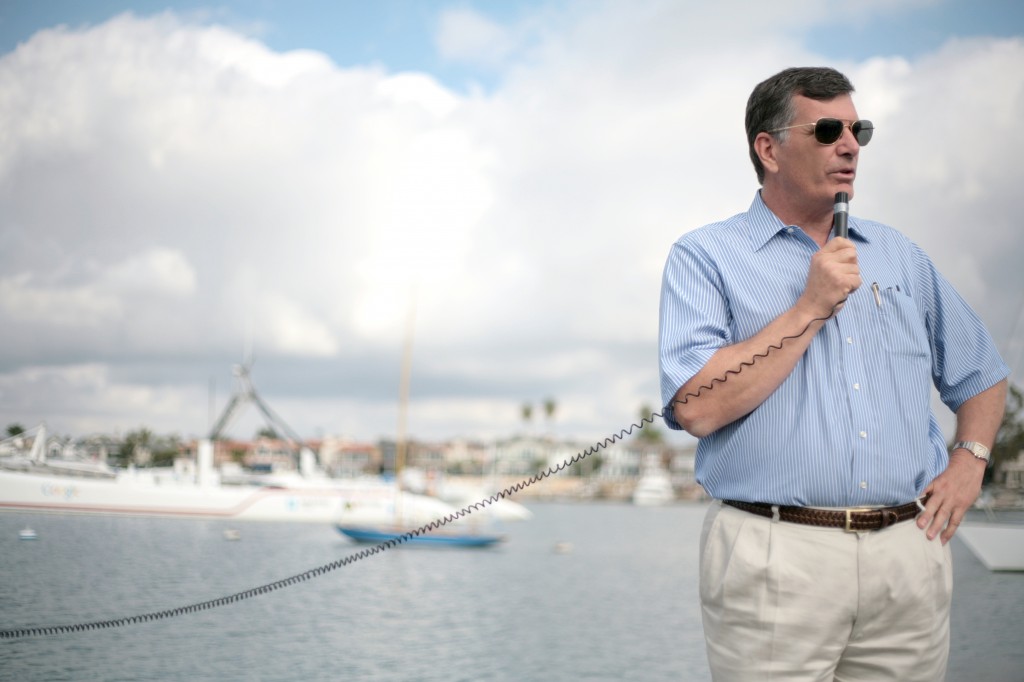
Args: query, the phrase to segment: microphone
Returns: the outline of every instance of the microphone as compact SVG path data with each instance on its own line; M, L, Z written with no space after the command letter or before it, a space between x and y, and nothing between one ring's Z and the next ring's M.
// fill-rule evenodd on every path
M848 223L849 207L848 203L849 199L847 192L837 192L835 195L833 228L834 228L834 235L838 237L848 238Z

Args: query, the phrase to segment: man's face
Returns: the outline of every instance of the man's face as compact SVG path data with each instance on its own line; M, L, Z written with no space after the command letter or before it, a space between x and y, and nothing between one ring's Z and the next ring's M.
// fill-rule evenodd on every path
M854 193L854 183L860 147L850 129L845 127L839 140L831 145L823 145L815 139L813 125L788 129L788 138L777 147L778 177L784 191L792 198L806 205L833 204L835 193L846 191L852 200ZM827 101L819 101L797 95L794 99L795 117L788 125L810 124L824 117L837 118L849 124L858 119L857 114L850 95L842 95Z

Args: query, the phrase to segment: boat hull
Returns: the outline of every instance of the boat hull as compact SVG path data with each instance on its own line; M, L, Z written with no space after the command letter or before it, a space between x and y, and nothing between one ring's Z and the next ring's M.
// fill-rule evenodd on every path
M493 534L461 533L444 533L438 532L415 535L409 535L409 531L404 531L397 529L379 529L337 525L336 529L343 535L356 542L377 544L401 540L401 544L410 544L414 545L476 548L489 547L504 541L504 536Z
M144 472L126 472L114 479L99 479L0 471L0 511L218 519L245 521L276 521L322 523L336 523L346 508L379 506L394 500L395 485L383 481L330 479L319 483L291 486L220 485L212 484L203 486L187 481L177 481L169 476L161 478Z

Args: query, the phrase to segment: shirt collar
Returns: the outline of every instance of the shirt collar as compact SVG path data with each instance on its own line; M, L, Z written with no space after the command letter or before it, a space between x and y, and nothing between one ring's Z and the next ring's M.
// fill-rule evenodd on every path
M754 251L760 250L770 240L777 235L788 231L790 226L783 223L765 204L758 189L747 215L751 244ZM850 237L852 240L865 242L869 241L854 217L850 216L848 223Z

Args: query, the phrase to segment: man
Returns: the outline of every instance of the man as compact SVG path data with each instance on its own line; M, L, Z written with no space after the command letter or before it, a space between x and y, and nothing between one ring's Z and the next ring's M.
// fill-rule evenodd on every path
M749 99L745 118L750 152L761 187L748 211L684 235L672 247L664 272L660 320L661 381L667 424L698 436L697 479L713 498L701 537L701 604L709 661L715 680L942 680L948 659L952 561L947 543L979 493L986 460L1004 411L1007 369L980 321L919 248L889 226L850 216L848 239L831 234L835 195L845 191L852 200L860 149L871 140L873 124L858 119L847 78L831 68L787 69L756 86ZM956 446L949 454L930 406L930 383L957 417Z

